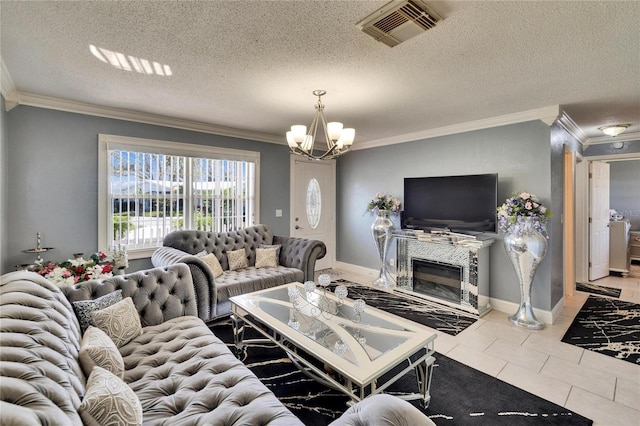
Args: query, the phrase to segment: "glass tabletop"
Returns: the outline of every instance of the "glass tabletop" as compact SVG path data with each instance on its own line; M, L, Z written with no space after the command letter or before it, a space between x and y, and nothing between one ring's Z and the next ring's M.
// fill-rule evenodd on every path
M288 339L296 341L302 348L316 353L323 350L323 359L333 359L335 364L344 364L345 368L370 370L374 367L382 369L390 363L409 355L435 338L435 334L421 325L397 316L368 306L361 313L355 312L353 299L340 299L331 292L320 287L308 293L302 284L295 283L230 298L232 303L269 326L284 334Z

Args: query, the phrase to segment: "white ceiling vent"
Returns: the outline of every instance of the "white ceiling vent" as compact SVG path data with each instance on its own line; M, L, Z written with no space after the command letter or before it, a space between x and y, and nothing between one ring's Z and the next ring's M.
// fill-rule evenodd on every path
M413 37L434 27L441 18L426 6L425 2L418 0L402 0L404 1L393 0L368 16L356 24L361 30L375 39L391 47L393 47Z

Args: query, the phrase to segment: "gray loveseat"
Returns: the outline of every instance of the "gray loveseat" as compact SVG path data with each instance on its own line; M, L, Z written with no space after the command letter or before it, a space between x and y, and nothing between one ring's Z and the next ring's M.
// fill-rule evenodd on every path
M80 365L79 354L82 337L78 321L70 302L91 299L121 290L123 297L131 297L140 317L143 333L118 349L124 360L124 380L140 400L144 425L298 425L302 424L230 351L196 315L195 298L189 269L183 264L96 281L90 281L61 289L37 274L25 271L9 273L0 277L0 424L8 425L80 425L84 422L78 410L87 393L87 379ZM333 425L406 425L433 424L409 403L388 395L378 395L360 402L347 410Z
M186 263L190 268L195 286L198 316L208 323L231 313L229 298L236 295L297 281L302 282L313 279L316 260L325 257L326 247L324 242L293 237L274 236L270 228L265 225L256 225L249 227L223 233L216 233L200 231L175 231L167 235L163 241L163 246L155 251L151 258L152 264L156 267L162 267L179 263ZM256 268L256 250L262 246L279 245L278 267ZM248 266L237 270L230 270L227 252L245 248ZM211 270L202 260L202 256L213 252L224 272L215 278Z

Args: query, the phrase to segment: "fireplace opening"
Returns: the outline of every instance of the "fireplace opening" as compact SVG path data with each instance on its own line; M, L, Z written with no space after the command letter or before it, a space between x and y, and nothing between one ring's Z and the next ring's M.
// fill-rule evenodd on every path
M413 281L413 291L459 304L461 303L462 273L462 267L454 265L435 262L415 258L412 259Z

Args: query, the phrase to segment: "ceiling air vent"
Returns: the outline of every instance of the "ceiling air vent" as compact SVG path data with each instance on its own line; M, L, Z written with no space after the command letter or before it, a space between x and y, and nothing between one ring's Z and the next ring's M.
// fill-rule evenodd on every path
M431 10L429 10L424 2L420 0L408 0L400 1L394 0L374 12L356 24L358 28L378 41L387 45L393 47L417 35L434 27L441 18Z

